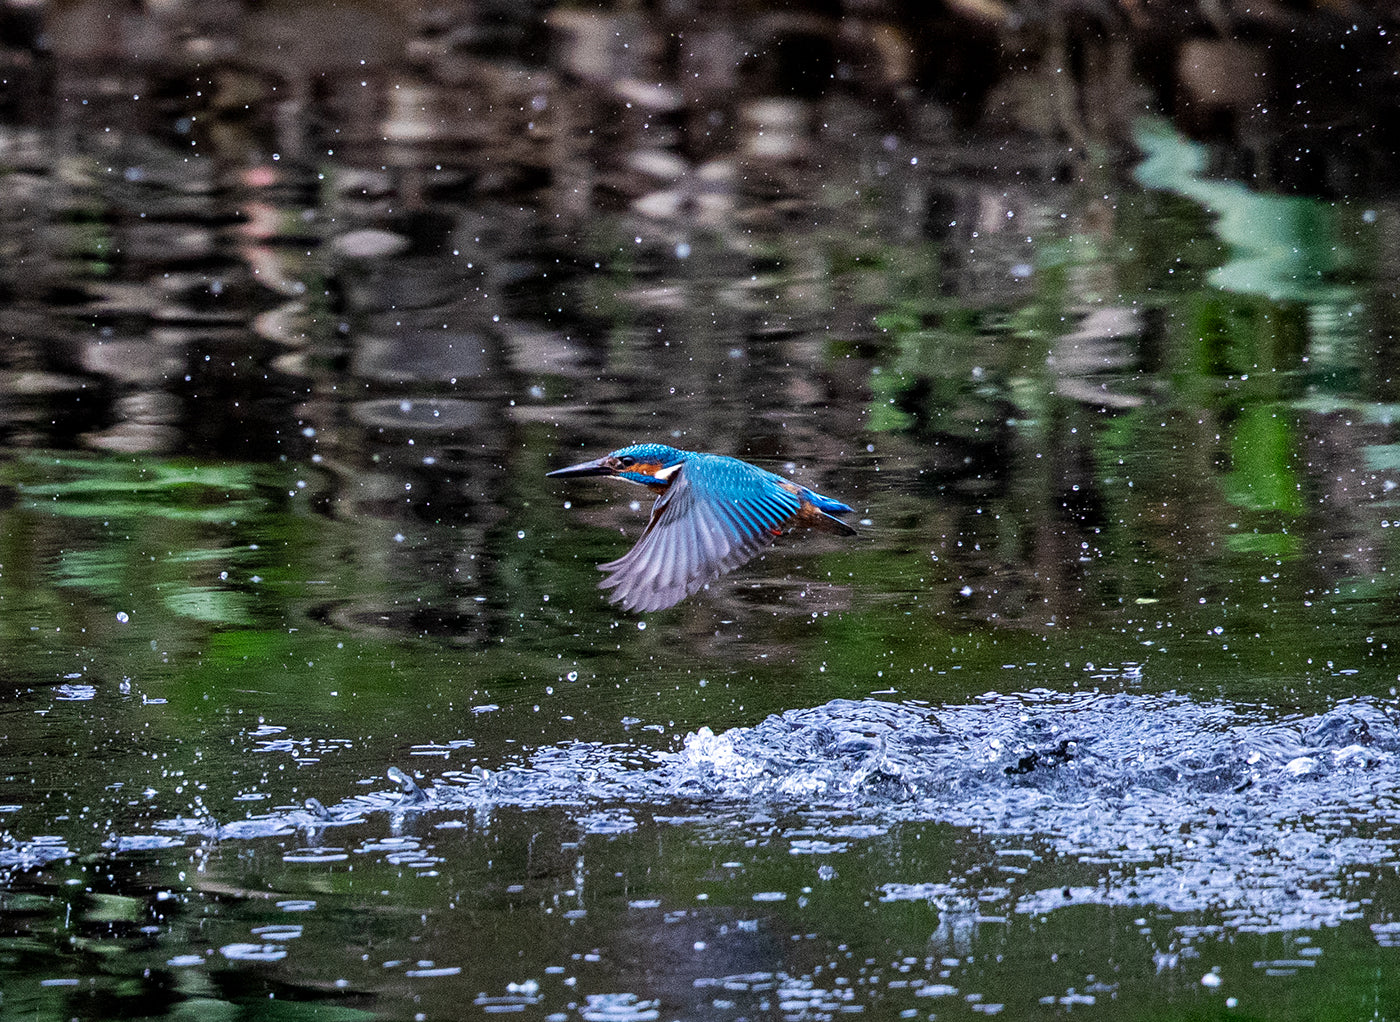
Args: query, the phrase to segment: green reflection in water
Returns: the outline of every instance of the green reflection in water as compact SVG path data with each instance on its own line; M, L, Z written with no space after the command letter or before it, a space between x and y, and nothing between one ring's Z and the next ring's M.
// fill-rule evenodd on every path
M1208 148L1187 140L1163 121L1145 119L1139 122L1135 140L1145 157L1133 174L1145 188L1166 191L1190 198L1218 216L1215 232L1231 249L1231 257L1210 274L1213 283L1228 291L1260 295L1276 300L1343 301L1351 290L1339 279L1354 267L1354 255L1342 239L1335 206L1312 198L1272 195L1253 191L1241 182L1207 178Z
M5 479L21 496L16 513L41 516L30 521L55 520L37 547L56 586L81 588L117 603L127 615L148 609L152 597L173 614L216 624L245 624L252 620L251 597L244 589L258 570L260 544L238 541L241 535L275 535L277 527L267 518L268 504L259 492L256 466L140 458L50 456L32 452L6 466Z

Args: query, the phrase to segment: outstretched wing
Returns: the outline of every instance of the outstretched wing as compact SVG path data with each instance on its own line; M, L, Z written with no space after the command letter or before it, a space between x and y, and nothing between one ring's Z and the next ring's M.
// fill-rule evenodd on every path
M746 472L763 473L759 469L725 458L725 464L708 465L691 473L685 464L672 477L671 484L654 505L648 525L638 543L621 558L598 566L610 576L598 585L613 590L608 599L630 610L651 611L669 608L720 575L749 561L775 539L800 509L799 497L776 486L744 485Z

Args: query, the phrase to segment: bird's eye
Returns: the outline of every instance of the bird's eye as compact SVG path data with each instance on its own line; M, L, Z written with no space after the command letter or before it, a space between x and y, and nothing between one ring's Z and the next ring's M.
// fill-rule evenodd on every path
M630 456L621 456L618 460L619 465L624 468L629 467L635 464L635 459Z

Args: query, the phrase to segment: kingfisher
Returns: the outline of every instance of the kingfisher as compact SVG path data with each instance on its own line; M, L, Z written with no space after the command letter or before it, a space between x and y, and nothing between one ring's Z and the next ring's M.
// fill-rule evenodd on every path
M550 477L606 476L641 485L659 494L641 538L623 557L597 566L608 575L598 587L612 590L607 599L631 611L654 611L669 608L719 576L751 560L786 530L802 526L843 535L854 535L856 530L836 516L854 512L850 506L744 461L727 456L687 451L656 443L642 443L621 448L602 457L549 472Z

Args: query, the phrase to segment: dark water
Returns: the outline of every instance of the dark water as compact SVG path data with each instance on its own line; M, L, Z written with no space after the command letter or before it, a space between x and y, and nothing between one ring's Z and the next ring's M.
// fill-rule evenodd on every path
M1386 113L1389 27L1311 23L1280 53L1257 26L1233 41L1172 43L1069 20L986 37L965 23L880 12L706 18L634 11L33 5L9 3L0 15L0 1017L717 1019L1020 1018L1400 1018L1399 588L1400 380L1396 376L1397 219ZM607 605L594 565L622 555L647 523L647 493L544 473L639 439L740 456L852 504L856 538L796 533L671 611L632 616ZM1265 69L1266 92L1220 67Z

